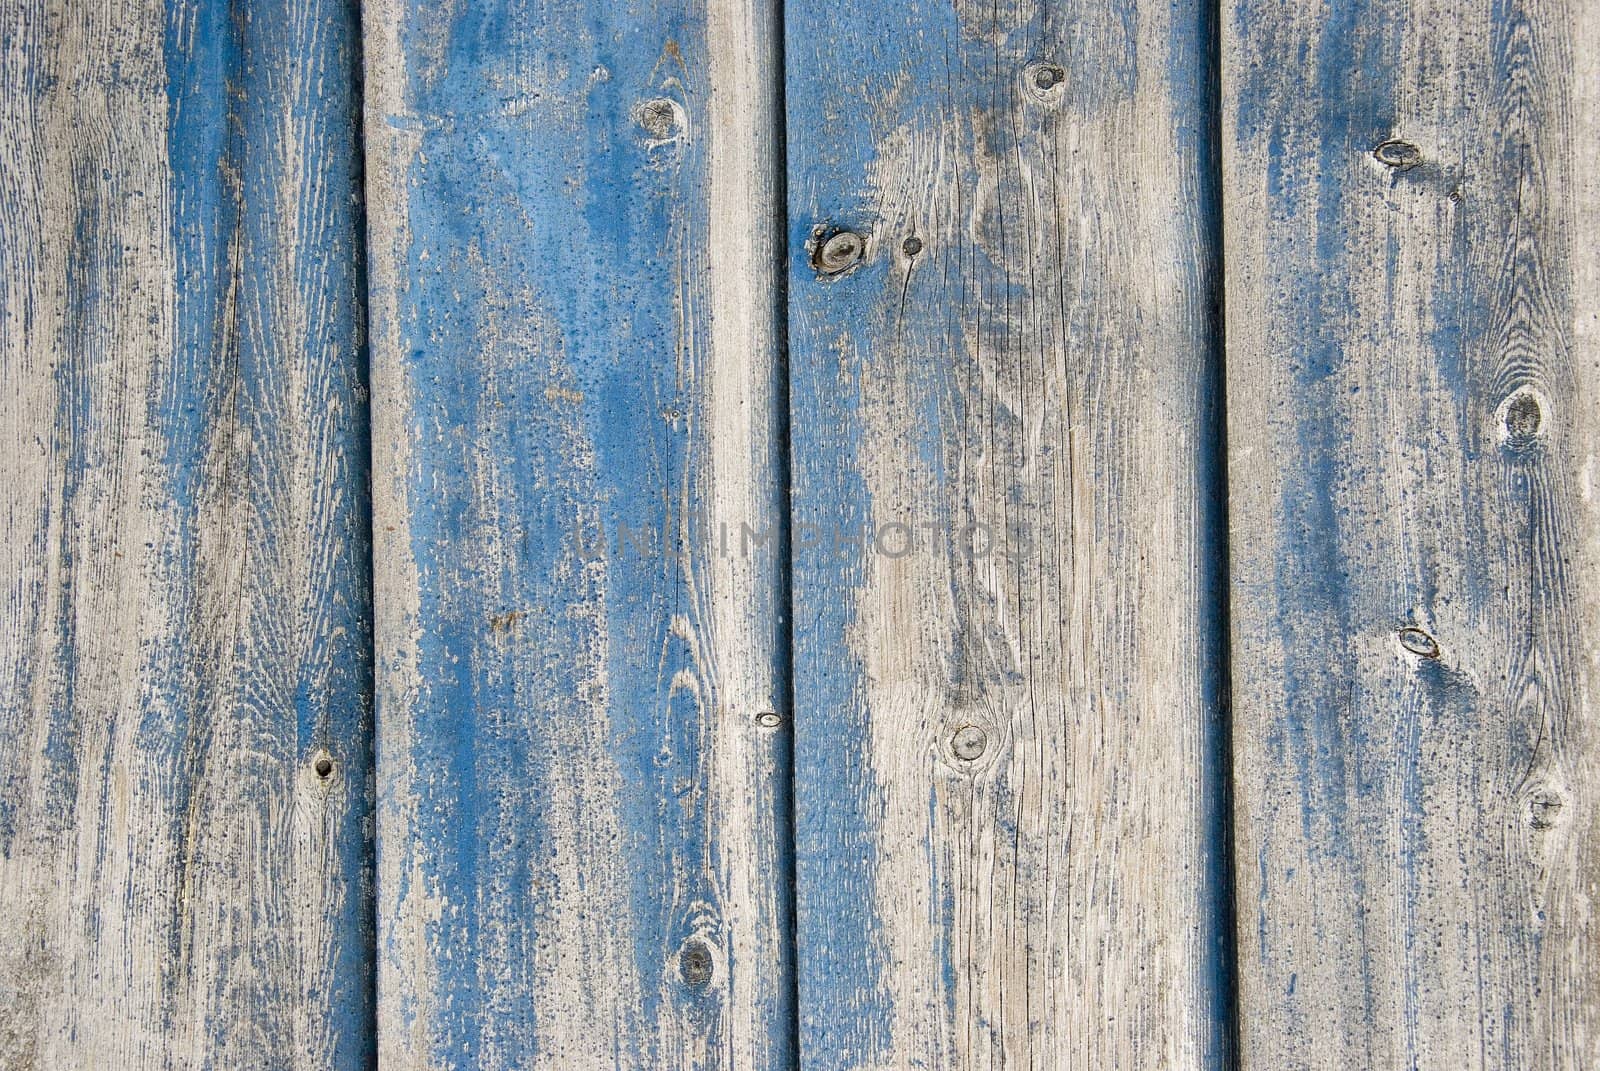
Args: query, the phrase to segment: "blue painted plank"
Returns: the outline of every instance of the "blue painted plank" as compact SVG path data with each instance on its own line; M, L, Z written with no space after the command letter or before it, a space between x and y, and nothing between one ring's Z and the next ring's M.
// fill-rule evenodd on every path
M1600 11L1583 2L1476 2L1448 7L1370 0L1323 9L1244 0L1225 5L1224 100L1228 368L1243 1066L1250 1068L1579 1068L1600 1062L1600 969L1592 904L1600 877L1596 697L1600 692L1600 521L1590 486L1600 429L1599 214Z
M786 6L798 914L802 1065L808 1068L1212 1068L1226 1065L1230 1019L1219 433L1217 191L1211 175L1212 17L1202 3L980 3L921 0L889 5L796 0Z
M342 1L103 5L27 0L0 8L7 60L0 75L0 260L0 469L9 504L0 522L0 905L0 1065L19 1068L361 1068L372 1062L371 663L356 10Z
M776 283L775 10L763 4L673 2L601 4L383 0L366 6L368 179L371 214L379 753L380 1054L386 1068L778 1068L792 1064L782 571Z

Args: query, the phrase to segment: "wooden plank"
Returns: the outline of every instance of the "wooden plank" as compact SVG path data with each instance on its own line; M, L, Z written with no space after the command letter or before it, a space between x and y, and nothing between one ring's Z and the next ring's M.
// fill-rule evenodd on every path
M1478 0L1465 4L1371 0L1333 7L1238 0L1225 5L1224 96L1228 370L1243 1065L1247 1068L1575 1068L1600 1066L1600 931L1593 918L1600 877L1596 698L1600 687L1600 509L1593 488L1600 437L1600 8L1577 0Z
M1201 3L912 1L893 5L797 0L786 7L790 243L797 849L802 1066L824 1068L1213 1068L1227 1060L1227 887L1222 843L1221 564L1217 500L1215 190L1207 176L1210 18Z
M783 1068L792 1060L786 769L785 709L777 343L774 8L745 0L552 4L369 0L365 14L373 343L379 758L380 1059L386 1068ZM743 550L741 524L770 542Z
M9 1068L363 1068L371 1061L370 629L362 329L355 11L337 2L91 4L20 0L0 6L0 427L0 482L7 490L0 532L0 892L0 1065Z

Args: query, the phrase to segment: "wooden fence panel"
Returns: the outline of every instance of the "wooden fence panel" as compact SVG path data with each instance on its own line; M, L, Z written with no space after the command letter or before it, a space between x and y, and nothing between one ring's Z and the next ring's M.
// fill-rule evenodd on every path
M1079 1069L1600 1067L1600 724L1600 495L1600 10L1579 0L1358 0L1354 3L902 0L734 0L367 0L361 19L346 0L136 0L123 7L21 0L0 6L0 559L0 1067L437 1069ZM371 297L371 439L364 303Z
M786 5L799 969L802 1065L808 1068L1215 1068L1226 1060L1229 991L1223 803L1221 556L1218 433L1216 186L1208 177L1211 19L1201 3L916 0L890 5L797 0Z
M590 4L368 0L366 22L375 450L381 1060L389 1069L784 1068L792 1061L787 727L780 460L776 9L745 1Z
M1600 1066L1600 949L1593 919L1600 880L1596 702L1600 680L1600 503L1593 491L1600 402L1600 9L1577 0L1451 4L1381 0L1323 7L1242 0L1224 5L1224 97L1228 368L1242 1048L1245 1068L1575 1068Z
M0 470L7 501L0 536L0 1066L17 1069L366 1068L372 1059L370 652L356 11L342 2L253 2L249 17L211 0L94 4L15 0L0 6Z

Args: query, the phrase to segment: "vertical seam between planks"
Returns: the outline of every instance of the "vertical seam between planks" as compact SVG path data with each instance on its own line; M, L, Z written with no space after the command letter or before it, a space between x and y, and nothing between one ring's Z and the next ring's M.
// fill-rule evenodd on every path
M1216 844L1214 922L1217 929L1217 988L1215 1013L1220 1021L1220 1065L1236 1071L1242 1067L1238 965L1239 923L1236 889L1233 762L1233 718L1230 497L1227 422L1226 266L1225 179L1223 168L1223 0L1202 3L1200 33L1206 47L1203 98L1207 145L1204 157L1205 242L1211 247L1209 288L1212 307L1208 369L1210 400L1207 445L1211 468L1204 492L1211 500L1205 509L1214 540L1211 611L1217 619L1217 723L1208 740L1215 777L1207 789L1214 818L1211 832Z
M378 1068L380 1047L378 899L379 888L377 799L379 786L377 687L377 581L375 569L376 522L375 467L376 448L372 408L373 393L371 299L368 269L371 255L369 222L367 212L368 142L365 126L367 106L366 79L366 5L360 0L346 0L353 11L355 30L349 67L355 86L352 119L356 144L356 186L362 196L356 209L355 284L360 301L360 344L356 360L365 426L364 487L366 502L365 561L369 621L365 689L369 731L366 754L368 783L363 787L370 806L368 857L370 872L364 904L367 944L368 1036L370 1045L365 1063L373 1071Z
M780 750L777 796L783 811L782 834L787 841L779 900L785 919L787 950L782 988L786 1002L788 1043L791 1065L797 1070L801 1067L797 893L797 860L798 846L795 801L795 761L800 713L796 705L792 544L792 456L791 429L792 397L789 352L789 273L790 261L788 187L786 10L784 0L769 0L774 61L769 77L775 127L770 143L775 157L772 170L776 269L773 274L773 307L776 375L774 415L780 504L777 513L779 569L779 635L781 700L788 714L787 746Z

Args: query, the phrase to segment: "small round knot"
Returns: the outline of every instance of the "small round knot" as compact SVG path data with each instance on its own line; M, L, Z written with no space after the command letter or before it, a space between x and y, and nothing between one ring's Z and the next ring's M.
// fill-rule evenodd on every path
M1543 424L1543 413L1538 397L1530 390L1517 391L1502 406L1502 425L1507 438L1515 442L1526 442L1538 436Z
M1414 144L1398 139L1389 139L1378 145L1373 151L1373 155L1380 163L1399 171L1411 170L1422 162L1422 151Z
M313 771L319 779L326 780L331 777L335 769L335 764L331 755L325 750L320 750L312 757L311 766Z
M902 244L902 251L908 257L915 257L923 250L924 244L922 240L914 235L906 238Z
M700 938L690 938L682 947L679 957L679 971L684 984L692 990L703 990L711 981L714 969L714 960L710 947Z
M1440 650L1438 643L1428 632L1416 627L1406 627L1399 630L1397 637L1400 646L1408 652L1422 658L1433 659L1440 657Z
M1537 790L1529 796L1527 819L1530 828L1542 831L1553 828L1564 805L1564 801L1558 792L1547 788Z
M1065 71L1060 67L1052 64L1042 63L1037 66L1033 73L1033 82L1037 89L1044 90L1050 90L1065 80Z
M685 119L682 107L674 100L666 97L649 100L640 105L636 112L636 120L653 141L662 142L670 140L677 136L683 128Z
M975 725L966 725L956 730L951 738L951 751L957 758L969 762L974 761L982 756L988 746L988 734L982 727Z
M830 234L816 246L812 259L813 268L821 276L836 276L847 272L864 258L866 246L865 239L859 234L846 230L838 230Z

